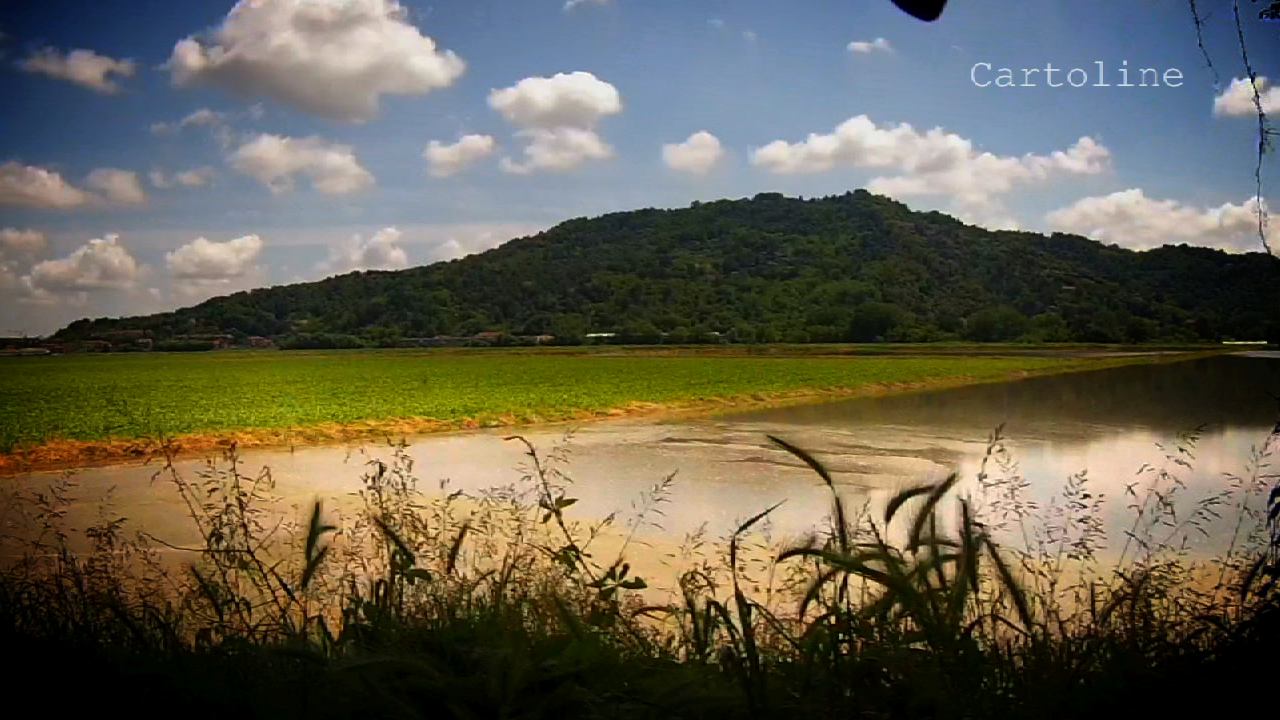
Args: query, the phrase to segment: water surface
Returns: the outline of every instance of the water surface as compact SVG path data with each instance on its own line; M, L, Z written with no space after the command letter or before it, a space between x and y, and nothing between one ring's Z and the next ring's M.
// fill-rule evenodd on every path
M976 474L994 428L1001 426L1014 465L1000 471L1024 476L1034 497L1046 503L1071 475L1086 469L1093 489L1111 498L1106 520L1114 541L1126 526L1125 491L1143 465L1161 466L1183 433L1196 433L1192 468L1175 468L1188 485L1187 497L1199 497L1222 486L1229 474L1245 473L1251 450L1263 443L1279 416L1280 354L1263 352L1179 362L1132 366L960 388L735 413L704 419L605 421L575 428L544 428L523 432L540 450L567 447L575 513L587 518L628 512L641 494L668 475L675 474L656 534L674 541L701 529L716 537L729 532L738 522L782 500L783 504L770 517L770 531L777 536L802 535L821 523L831 507L829 492L813 472L767 439L771 433L811 451L830 468L843 496L853 505L880 502L896 490L958 472L969 480ZM446 434L413 438L408 450L424 488L447 480L449 488L474 492L519 482L527 462L522 445L503 439L510 430ZM246 470L270 467L284 501L301 509L317 496L340 504L359 488L359 476L373 459L389 460L392 449L377 443L359 446L250 451L242 455ZM150 481L154 468L134 465L89 469L76 473L79 522L93 516L90 508L110 491L114 507L134 524L179 543L194 540L177 498L165 483ZM33 487L48 482L55 473L36 473L15 480ZM195 474L203 461L187 460L177 464L182 473ZM1218 540L1227 532L1225 521L1211 529Z

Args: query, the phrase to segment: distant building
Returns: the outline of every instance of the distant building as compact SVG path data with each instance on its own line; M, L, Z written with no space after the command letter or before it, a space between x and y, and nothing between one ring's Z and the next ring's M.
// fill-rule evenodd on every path
M95 343L93 351L108 351L122 352L149 351L153 349L154 340L152 332L148 330L136 329L127 329L125 330L114 330L95 333L82 343L80 349L86 349L85 343ZM104 350L97 343L106 343L108 347Z
M251 336L247 338L247 343L249 347L257 349L270 349L275 347L275 343L271 338L260 336Z
M479 344L493 345L500 344L506 337L506 333L498 331L487 331L476 333L472 338Z

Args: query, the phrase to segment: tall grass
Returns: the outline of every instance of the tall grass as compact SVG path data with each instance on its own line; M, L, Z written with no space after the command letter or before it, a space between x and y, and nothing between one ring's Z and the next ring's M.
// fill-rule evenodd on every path
M831 491L831 511L820 533L779 547L767 532L771 507L745 520L720 544L692 535L681 550L684 563L669 592L638 576L627 555L641 551L645 526L660 524L674 477L663 478L624 515L576 520L565 446L543 453L518 435L528 458L521 482L472 496L441 486L422 490L404 443L392 445L389 460L370 460L350 506L326 507L317 502L293 519L279 508L270 471L248 472L233 449L188 478L170 460L155 476L177 490L202 541L189 547L126 529L126 521L108 511L80 534L66 527L74 477L4 504L6 566L0 578L0 643L21 666L10 672L14 693L104 704L135 715L318 717L820 717L1037 718L1080 717L1135 703L1146 713L1178 714L1243 706L1246 696L1263 694L1280 632L1280 482L1268 463L1280 437L1280 424L1221 489L1194 499L1183 477L1194 461L1195 434L1178 438L1161 466L1142 469L1124 496L1133 521L1109 556L1101 517L1103 501L1085 472L1071 477L1053 501L1035 503L996 431L978 475L903 489L880 508L848 507L831 475L814 456L778 437L771 441L810 467ZM1191 539L1224 516L1233 530L1223 554L1210 560L1191 552Z

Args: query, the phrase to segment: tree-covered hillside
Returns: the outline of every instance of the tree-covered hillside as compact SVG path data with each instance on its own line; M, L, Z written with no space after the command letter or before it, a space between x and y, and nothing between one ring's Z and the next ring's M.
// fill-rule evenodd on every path
M203 333L278 337L357 336L366 343L393 344L402 338L500 331L516 335L552 335L569 343L591 332L612 332L632 342L681 342L719 336L732 341L925 341L946 339L1122 342L1280 338L1280 259L1259 253L1233 254L1178 245L1138 253L1071 235L986 231L936 212L920 213L890 199L858 191L821 199L791 199L775 194L705 203L678 210L641 210L567 221L549 230L467 258L394 272L358 272L321 281L237 293L174 312L126 319L79 321L58 332L59 339L82 339L114 330L147 330L158 339Z

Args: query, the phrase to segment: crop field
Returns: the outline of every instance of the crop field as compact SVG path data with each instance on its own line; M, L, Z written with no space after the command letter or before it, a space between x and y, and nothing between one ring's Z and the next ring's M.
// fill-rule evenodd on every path
M756 401L807 394L851 394L888 388L988 380L1065 369L1106 361L1061 357L754 357L741 354L521 352L498 350L460 352L370 351L164 353L15 358L0 359L0 453L58 441L96 441L356 425L432 429L570 419L641 408L688 407L732 401Z

